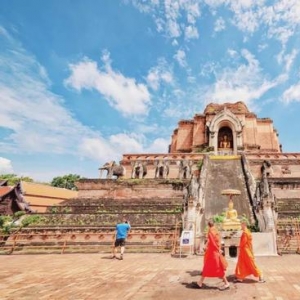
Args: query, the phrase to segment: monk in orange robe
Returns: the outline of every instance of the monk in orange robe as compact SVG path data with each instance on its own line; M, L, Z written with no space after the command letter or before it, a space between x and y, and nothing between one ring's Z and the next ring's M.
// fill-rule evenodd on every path
M229 283L226 278L225 273L228 264L227 262L222 254L221 245L221 241L220 236L218 230L214 226L214 222L209 220L208 225L209 229L208 230L208 234L207 238L208 238L206 250L204 257L204 264L201 276L199 282L192 282L192 287L201 289L203 286L203 282L206 277L215 277L222 278L224 285L219 290L224 290L229 288Z
M250 275L252 275L256 277L258 277L258 282L265 282L262 276L262 272L260 270L256 265L252 247L252 235L250 231L247 227L247 223L244 221L241 222L242 234L240 240L239 250L239 254L235 272L236 279L235 282L241 282L245 279L244 278Z

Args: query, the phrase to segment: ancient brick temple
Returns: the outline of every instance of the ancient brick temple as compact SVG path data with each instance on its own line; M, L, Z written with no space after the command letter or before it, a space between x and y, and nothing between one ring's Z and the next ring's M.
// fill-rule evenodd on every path
M267 118L258 118L255 114L251 113L243 102L238 102L234 104L229 103L223 104L209 104L206 108L203 114L196 114L192 120L183 120L179 122L179 126L174 131L170 148L171 153L177 152L186 153L197 152L209 146L215 154L231 153L236 155L240 150L247 151L253 151L258 150L261 152L280 152L280 147L277 136L277 132L273 127L273 123L271 119Z
M205 221L214 215L226 210L227 198L221 195L222 190L228 188L241 190L241 195L234 198L235 206L240 215L244 215L258 224L260 231L265 232L276 231L282 235L278 243L289 244L281 247L290 247L290 239L287 235L294 236L294 248L300 248L299 230L289 220L299 220L300 214L300 153L283 153L273 121L269 118L258 118L254 113L250 112L243 102L235 103L209 104L202 114L196 114L191 120L181 120L172 135L168 153L158 154L124 154L120 165L123 169L122 178L129 178L186 179L190 179L190 184L185 194L184 228L193 228L197 234L201 234Z
M300 252L300 153L283 153L272 120L268 118L259 118L247 108L243 102L235 103L209 104L202 114L197 114L190 120L181 120L172 135L169 150L164 153L153 154L149 153L138 153L124 154L120 164L111 161L100 167L100 178L80 180L77 185L79 190L77 198L65 201L57 207L50 208L43 216L44 224L39 224L34 228L28 228L24 236L31 236L29 244L36 238L47 237L49 244L58 245L66 251L68 244L71 252L76 245L81 249L84 245L98 249L101 245L110 248L116 222L124 216L131 221L132 228L128 241L128 248L137 251L176 251L176 246L181 230L186 230L193 233L195 253L201 251L207 220L228 212L228 195L224 194L224 190L234 190L239 192L232 199L237 220L245 217L250 221L252 226L263 234L262 242L270 241L276 253L276 245L279 252L291 253ZM46 245L44 239L40 245Z
M250 112L243 102L238 102L234 104L229 103L221 104L209 104L205 109L203 114L196 114L192 120L182 120L178 123L178 127L174 130L169 148L169 153L161 154L124 154L121 164L125 169L123 174L125 178L175 178L190 177L197 168L199 161L203 159L203 154L206 153L223 156L228 155L248 154L255 155L265 155L265 159L270 155L279 155L281 152L281 146L278 139L278 134L276 130L273 126L273 121L268 118L258 118L254 113Z

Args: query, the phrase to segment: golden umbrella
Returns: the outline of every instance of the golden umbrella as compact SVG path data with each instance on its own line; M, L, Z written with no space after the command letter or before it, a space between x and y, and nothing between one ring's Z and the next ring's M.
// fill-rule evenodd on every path
M240 190L232 189L224 189L226 190L222 190L221 193L223 195L229 195L230 197L230 198L234 195L240 195L241 193L241 191Z
M240 195L241 193L241 191L240 190L232 189L226 189L221 191L221 195L228 195L229 197L229 202L233 202L232 199L233 196L236 195Z

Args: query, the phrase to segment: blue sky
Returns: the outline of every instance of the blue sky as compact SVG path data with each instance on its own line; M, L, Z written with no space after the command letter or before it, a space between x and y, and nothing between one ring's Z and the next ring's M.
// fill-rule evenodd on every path
M54 177L71 173L90 178L98 178L98 167L109 160L122 160L122 153L167 153L173 131L181 119L192 119L196 113L202 113L207 104L213 102L218 103L244 101L257 116L272 118L285 152L300 152L299 123L300 101L300 0L113 0L53 0L49 1L31 0L2 0L0 7L0 173L14 173L21 176L31 176L35 181L49 182Z

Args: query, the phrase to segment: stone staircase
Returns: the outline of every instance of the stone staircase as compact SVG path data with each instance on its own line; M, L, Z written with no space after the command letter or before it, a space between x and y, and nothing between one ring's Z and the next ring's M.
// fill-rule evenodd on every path
M251 205L247 190L245 178L240 157L228 157L224 156L220 157L209 157L207 168L207 176L204 193L205 193L205 219L208 219L227 210L229 197L221 194L222 190L227 189L235 189L240 191L241 195L233 196L234 207L237 211L239 216L245 215L250 220L252 217L252 212Z

